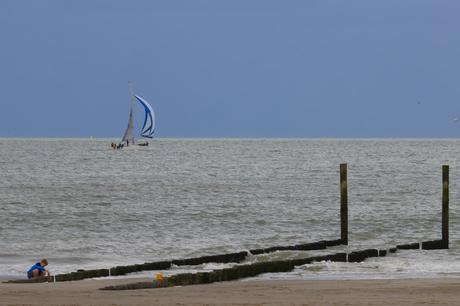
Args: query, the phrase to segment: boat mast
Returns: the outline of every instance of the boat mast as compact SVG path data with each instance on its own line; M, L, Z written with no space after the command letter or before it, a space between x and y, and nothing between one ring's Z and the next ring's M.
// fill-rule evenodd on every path
M131 114L133 111L133 97L131 88L131 84L129 80L130 97L131 101ZM133 139L133 146L134 144L134 137Z

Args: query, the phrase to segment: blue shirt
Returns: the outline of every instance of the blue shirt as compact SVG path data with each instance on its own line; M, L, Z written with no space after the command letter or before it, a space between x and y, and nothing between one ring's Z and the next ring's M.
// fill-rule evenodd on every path
M27 272L32 272L33 270L38 269L40 271L45 271L45 267L44 269L40 264L41 263L37 263Z

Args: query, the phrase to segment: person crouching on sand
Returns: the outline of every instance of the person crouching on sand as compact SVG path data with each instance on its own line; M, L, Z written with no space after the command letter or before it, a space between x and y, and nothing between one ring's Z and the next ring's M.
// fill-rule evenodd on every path
M28 272L27 275L29 279L32 278L34 278L40 276L45 276L46 274L50 275L50 272L44 268L48 265L48 263L47 259L43 259L42 261L37 263L33 266L31 268Z

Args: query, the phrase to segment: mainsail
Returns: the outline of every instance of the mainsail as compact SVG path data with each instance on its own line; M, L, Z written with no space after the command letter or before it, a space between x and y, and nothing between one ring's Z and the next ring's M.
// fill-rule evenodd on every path
M131 108L129 121L128 126L126 130L125 134L122 140L123 142L125 141L129 141L129 143L134 144L134 133L133 114L133 101L130 83L129 82L131 101Z
M134 95L144 107L145 109L145 118L143 127L140 135L143 137L149 138L153 138L153 136L155 129L155 116L153 110L148 102L146 101L142 98L136 95ZM134 136L134 131L133 133L133 138Z

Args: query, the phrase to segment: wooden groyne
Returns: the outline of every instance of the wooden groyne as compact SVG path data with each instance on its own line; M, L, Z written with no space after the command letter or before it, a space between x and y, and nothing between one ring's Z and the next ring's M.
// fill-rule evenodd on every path
M245 265L238 265L231 268L209 271L211 272L187 273L179 274L168 277L165 277L161 280L156 280L144 282L138 282L121 285L100 288L100 290L133 290L138 289L161 288L191 285L208 284L217 282L234 281L245 278L252 277L265 273L278 273L282 272L287 273L295 269L295 267L322 261L341 262L358 263L372 257L382 257L386 256L390 253L394 253L400 250L405 250L420 249L420 243L412 243L395 246L389 249L378 250L376 249L370 249L348 253L338 253L322 256L311 257L302 259L289 260L266 262L261 262Z
M328 255L309 257L300 259L277 261L260 262L244 265L237 264L236 260L238 255L243 260L250 253L244 252L179 260L147 263L140 265L119 266L110 269L90 270L79 270L75 272L53 276L38 277L31 279L22 279L10 280L5 283L34 283L72 281L83 280L83 279L108 276L118 276L140 271L157 270L157 271L169 269L172 264L185 265L199 265L205 262L214 262L227 260L230 258L235 263L235 267L207 272L178 274L151 282L146 282L100 288L103 290L121 290L154 288L158 288L199 284L207 284L215 282L231 281L243 278L252 277L265 273L291 272L295 267L322 261L341 262L358 263L372 257L382 257L400 250L407 250L420 249L420 243L413 243L409 244L398 245L389 249L369 249L347 253L337 253ZM316 245L322 248L327 244L323 242L317 243L305 244L312 246Z
M54 276L39 277L31 279L24 279L10 280L9 283L23 283L46 282L58 282L73 281L101 277L116 276L120 276L135 272L146 271L157 271L170 269L173 265L180 266L195 266L207 263L240 263L244 261L249 254L255 255L279 251L294 250L304 251L315 250L322 250L328 247L342 244L341 238L337 240L328 240L291 246L279 246L262 249L258 249L233 253L218 255L213 255L187 259L181 259L169 261L153 262L148 263L114 267L109 269L85 270L63 274L59 274Z
M230 268L215 270L209 272L189 273L179 274L175 275L151 282L135 283L131 284L101 288L103 290L120 290L154 288L200 284L207 284L215 282L231 281L243 278L252 277L265 273L291 272L295 267L322 261L341 262L358 263L372 257L383 257L398 250L420 249L420 243L412 243L410 244L398 245L389 249L369 249L347 253L338 253L321 256L317 256L291 260L259 262L245 265L241 265L234 261L235 266ZM72 281L83 280L83 279L108 276L119 276L134 272L151 270L156 271L166 270L170 268L172 264L187 265L199 265L205 262L214 262L228 258L236 260L237 253L242 258L248 256L249 252L236 253L187 259L185 260L156 262L139 265L120 266L109 269L91 270L79 270L75 272L53 276L38 277L31 279L22 279L10 280L5 283L34 283ZM306 244L311 246L316 245L324 247L325 242Z
M163 277L163 279L143 282L138 282L121 285L100 288L100 290L133 290L138 289L161 288L192 285L207 284L218 282L234 281L245 278L252 277L265 273L288 273L295 269L295 267L322 261L341 262L358 263L372 257L380 257L387 256L388 253L393 253L399 250L414 249L417 244L420 250L420 243L414 243L405 245L399 245L388 250L384 250L370 249L348 253L338 253L322 256L311 257L302 259L289 260L266 262L261 262L245 265L238 265L231 268L209 271L211 272L187 273L179 274L168 277Z

